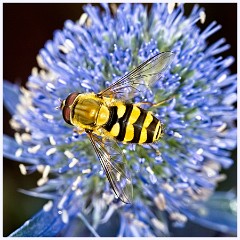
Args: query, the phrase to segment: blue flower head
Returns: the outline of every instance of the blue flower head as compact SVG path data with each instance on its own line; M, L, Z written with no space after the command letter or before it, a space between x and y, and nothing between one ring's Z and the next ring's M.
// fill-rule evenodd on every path
M223 38L209 46L206 39L221 28L214 21L202 32L195 23L204 20L204 10L195 5L189 17L184 17L184 8L181 3L173 10L166 4L153 4L149 12L143 4L122 4L117 7L113 4L102 4L104 11L89 4L84 7L85 12L77 23L67 19L63 29L55 32L53 40L48 41L37 57L39 68L34 68L25 88L18 89L6 82L4 87L5 93L12 93L19 98L6 97L6 105L12 114L11 127L16 130L15 139L4 136L4 152L5 156L21 161L20 168L23 174L39 171L43 176L37 181L38 187L26 192L31 195L45 198L50 200L36 216L13 234L13 236L53 236L70 232L74 222L78 217L84 222L93 235L98 236L97 231L114 216L119 218L118 236L168 236L168 218L177 226L183 226L188 219L228 232L232 232L230 227L223 230L218 222L210 223L208 216L214 212L203 203L213 194L218 182L225 177L219 173L221 169L230 167L232 163L231 152L236 146L236 110L233 104L236 102L236 75L231 75L228 68L234 61L233 57L222 58L218 55L229 48ZM155 116L163 122L165 130L164 137L153 146L157 151L147 145L119 145L126 155L128 167L131 171L134 192L132 205L126 204L116 199L89 141L86 134L79 135L72 127L66 124L60 111L55 109L60 105L59 99L64 99L72 92L100 92L142 62L160 52L171 51L176 54L169 69L164 72L163 78L155 84L151 94L136 97L134 101L158 102L173 97L171 100L152 110Z

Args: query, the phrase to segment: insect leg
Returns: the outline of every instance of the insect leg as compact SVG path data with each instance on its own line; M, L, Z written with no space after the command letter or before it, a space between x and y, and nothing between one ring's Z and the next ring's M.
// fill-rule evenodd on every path
M175 96L174 95L166 99L164 99L164 100L157 103L147 102L149 101L143 102L141 102L135 103L136 106L141 107L141 105L148 105L150 109L152 107L157 107L174 98Z
M157 155L160 156L161 154L161 153L155 145L151 143L147 144L154 150L155 150Z
M74 128L73 130L74 132L79 134L80 135L84 133L86 131L84 129Z
M151 107L157 107L172 99L176 96L174 95L172 96L171 96L168 98L161 101L157 103L152 103Z
M139 107L141 107L141 105L149 105L150 108L153 104L154 103L148 102L140 102L133 104Z

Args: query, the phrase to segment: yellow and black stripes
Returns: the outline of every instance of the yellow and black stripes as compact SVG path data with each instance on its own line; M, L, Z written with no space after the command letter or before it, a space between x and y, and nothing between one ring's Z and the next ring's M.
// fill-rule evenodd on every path
M118 110L117 106L111 106L113 107L109 107L109 119L107 123L103 126L105 130L107 130L109 133L113 127L116 122L117 124L118 119L117 110Z
M157 140L161 136L162 132L162 127L160 121L149 112L133 104L126 104L118 102L115 106L109 107L109 118L107 123L102 127L106 130L115 138L119 141L129 143L151 143Z
M131 104L126 104L126 109L124 115L122 117L118 119L118 122L120 126L120 130L118 136L116 136L116 139L119 141L124 141L124 139L126 135L126 131L127 125L133 109L133 105ZM132 134L132 130L130 129L128 129L128 135L131 131Z

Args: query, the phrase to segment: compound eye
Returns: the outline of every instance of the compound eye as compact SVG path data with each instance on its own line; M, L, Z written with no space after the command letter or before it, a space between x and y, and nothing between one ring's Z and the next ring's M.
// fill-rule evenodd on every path
M74 92L70 94L67 98L65 102L65 106L71 106L76 98L79 94L78 92Z
M72 125L72 124L70 120L70 116L71 112L69 107L65 106L62 111L63 118L65 121L66 122L71 125Z
M67 98L65 101L65 104L62 110L63 119L69 124L72 125L70 115L71 117L71 113L72 109L71 111L70 107L73 103L76 98L79 94L80 93L75 92L73 93L71 93Z

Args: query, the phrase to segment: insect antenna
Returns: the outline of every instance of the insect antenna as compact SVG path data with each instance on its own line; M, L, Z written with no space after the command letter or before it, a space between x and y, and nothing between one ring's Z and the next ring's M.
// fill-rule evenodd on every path
M63 107L63 103L64 101L62 99L58 98L58 100L60 104L60 105L54 108L57 110L64 108Z

